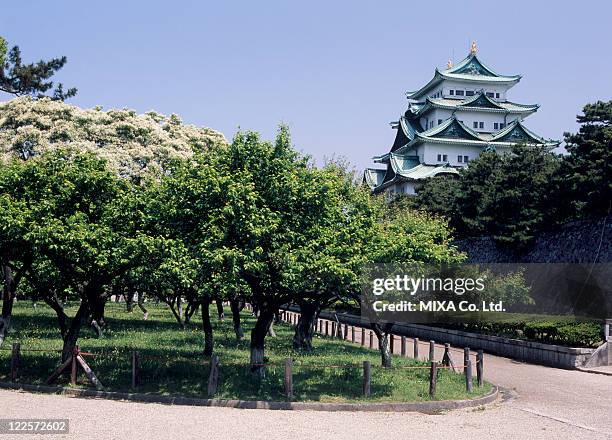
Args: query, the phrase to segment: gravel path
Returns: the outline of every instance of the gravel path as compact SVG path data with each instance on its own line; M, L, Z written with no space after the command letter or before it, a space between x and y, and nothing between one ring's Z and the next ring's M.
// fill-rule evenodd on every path
M52 395L40 395L0 390L0 399L3 409L3 418L70 418L70 434L50 436L46 438L97 439L247 439L286 440L331 438L336 439L424 439L428 438L457 440L458 436L468 439L573 439L612 439L612 378L607 376L520 363L501 357L485 356L486 379L512 391L505 394L511 398L486 407L453 411L439 415L428 415L416 413L369 413L245 410L220 408L186 407L74 398ZM21 435L13 438L25 439L42 437Z

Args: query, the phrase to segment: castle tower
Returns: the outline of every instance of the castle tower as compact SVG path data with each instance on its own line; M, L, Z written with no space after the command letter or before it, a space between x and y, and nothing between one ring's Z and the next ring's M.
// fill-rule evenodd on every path
M373 158L376 163L384 164L387 168L367 168L364 173L364 181L376 193L414 195L425 179L441 174L458 175L458 169L466 166L483 151L492 149L500 153L508 152L517 143L557 146L558 142L548 141L532 132L523 125L524 119L538 110L539 106L515 103L507 99L508 90L520 81L521 75L501 75L486 66L477 56L477 47L474 41L467 57L454 66L450 60L445 70L435 69L433 78L418 90L406 93L409 102L407 111L396 121L390 124L396 131L395 140L388 153Z

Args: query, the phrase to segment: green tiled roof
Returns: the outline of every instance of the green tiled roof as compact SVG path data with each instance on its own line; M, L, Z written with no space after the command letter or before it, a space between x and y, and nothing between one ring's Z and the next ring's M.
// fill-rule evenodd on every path
M463 75L495 78L509 80L520 79L520 75L505 75L499 74L494 71L481 62L477 55L471 53L456 65L441 72L447 75Z
M363 182L367 185L372 189L373 189L381 185L386 174L386 170L380 169L367 168L364 172Z
M462 139L475 140L479 141L482 140L478 133L468 127L458 120L455 115L453 115L441 124L430 129L417 134L417 138L430 138L437 137L449 139Z
M434 128L416 134L415 139L396 151L397 154L402 154L413 149L416 145L426 142L442 144L474 146L482 148L493 147L510 148L515 144L521 142L525 142L529 144L540 144L553 147L558 146L559 142L546 140L526 128L521 121L517 119L504 128L495 133L479 133L461 123L454 114L453 116Z
M420 115L425 113L432 108L443 108L453 110L462 109L466 110L490 112L497 113L530 114L534 112L539 108L538 104L529 105L525 104L520 104L508 101L503 102L499 101L495 101L489 98L485 93L481 92L471 97L464 99L438 98L427 98L424 104L411 106L416 109L416 114Z
M401 174L418 166L420 163L418 156L400 155L391 153L390 158L390 163L393 169L396 174Z
M386 171L380 170L367 169L364 174L364 181L373 183L375 178L371 174L373 171L379 174L384 173L384 177L379 185L373 186L369 185L376 193L396 183L404 181L413 181L422 180L442 174L459 175L459 170L448 165L427 165L419 163L417 156L407 156L391 153L390 160Z
M475 54L471 54L455 66L451 68L443 70L435 69L434 76L427 84L416 91L405 93L409 99L417 99L422 96L429 90L445 79L452 79L461 81L487 83L495 83L502 84L515 83L521 80L521 75L510 75L512 76L498 74L481 62Z
M508 142L517 143L521 142L546 144L550 143L530 130L525 127L519 119L518 119L493 135L490 142Z

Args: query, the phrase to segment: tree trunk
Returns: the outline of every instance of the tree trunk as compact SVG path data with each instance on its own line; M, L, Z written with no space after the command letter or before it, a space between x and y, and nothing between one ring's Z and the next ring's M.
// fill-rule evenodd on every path
M185 310L185 321L184 319L185 324L187 324L191 322L191 320L192 316L196 313L198 309L200 304L194 300L189 300L187 306Z
M277 335L276 334L274 328L274 320L272 319L268 328L268 330L267 335L271 337L276 338Z
M300 316L296 327L293 339L293 348L297 350L312 351L312 340L314 332L316 320L320 311L316 305L308 303L302 303L300 306Z
M218 318L221 322L222 321L224 320L224 316L223 301L220 299L216 299L215 301L217 309Z
M72 320L69 328L64 339L62 353L62 362L66 361L72 354L78 338L82 326L87 323L90 313L90 307L89 302L85 299L83 299L75 316Z
M213 352L213 330L210 318L210 299L205 299L202 303L202 322L204 334L204 355L208 357L212 356Z
M22 278L31 266L31 260L29 259L23 262L21 269L18 270L16 274L13 274L13 270L9 264L9 259L7 255L3 255L0 268L3 275L3 292L2 297L3 301L2 308L2 313L0 317L0 345L1 347L10 327L14 301L15 300L17 288Z
M238 300L235 299L230 301L230 305L232 314L233 325L237 340L239 341L244 338L244 334L243 330L241 326L240 311L240 306Z
M104 297L96 297L91 307L92 311L92 320L91 324L96 332L97 337L99 338L103 336L103 331L106 326L104 318L104 313L106 301Z
M4 276L3 291L2 300L3 298L2 309L2 313L0 319L0 345L1 347L9 330L14 301L16 293L16 283L14 278L12 269L8 264L7 259L3 259L2 271Z
M68 318L65 312L63 306L59 302L56 295L46 295L44 298L45 303L52 309L54 310L57 316L58 324L62 338L65 338L68 330L67 322Z
M387 368L391 368L391 355L388 343L388 334L389 334L391 325L387 324L372 324L372 329L376 335L378 340L379 351L381 355L381 363L382 367Z
M146 320L148 319L148 310L145 308L144 303L144 293L142 292L137 292L138 298L138 305L141 310L143 313L143 319Z
M177 308L175 308L175 302L180 305L180 299L176 298L178 299L166 299L165 301L166 303L170 308L173 314L173 315L181 328L185 328L185 324L181 316L181 313L180 308L177 313Z
M265 368L263 365L265 362L265 338L269 330L273 320L274 314L273 310L263 307L259 309L259 315L255 325L251 331L250 352L250 356L251 372L256 376L261 377L265 377Z
M126 310L129 314L133 312L135 291L129 287L128 287L127 291L125 295L126 306Z

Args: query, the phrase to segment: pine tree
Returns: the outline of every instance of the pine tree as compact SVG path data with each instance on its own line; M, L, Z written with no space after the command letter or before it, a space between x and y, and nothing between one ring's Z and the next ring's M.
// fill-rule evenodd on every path
M51 97L56 100L63 100L75 96L77 92L77 88L71 88L64 90L63 84L59 83L53 90L54 82L49 79L66 64L67 60L66 56L51 59L47 61L41 60L35 63L24 64L22 58L20 47L15 46L8 50L6 40L0 37L0 91L17 96L29 95L36 97L41 97L52 90Z
M612 101L605 102L600 101L584 106L582 115L576 117L581 126L577 134L565 133L566 149L569 153L564 162L564 173L566 177L567 195L575 216L583 217L609 214L612 206Z

